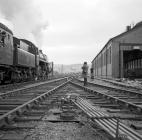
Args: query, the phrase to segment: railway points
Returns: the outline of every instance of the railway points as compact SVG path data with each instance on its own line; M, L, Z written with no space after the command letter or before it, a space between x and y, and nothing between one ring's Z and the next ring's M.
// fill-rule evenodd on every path
M92 140L95 138L97 139L106 140L126 139L131 140L141 140L142 136L142 129L136 124L142 122L141 118L142 114L135 110L136 112L127 106L125 109L122 104L111 98L106 97L99 94L98 92L94 89L98 87L89 83L86 88L82 83L75 79L69 78L62 78L59 80L55 80L52 82L47 82L40 84L31 85L29 90L24 91L20 91L15 94L10 96L6 96L1 99L0 108L1 113L0 118L1 122L0 133L1 131L0 140L8 139L6 140L12 140L12 138L21 140L46 139L55 139L59 138L66 139L67 137L73 139L86 139L90 138ZM6 106L9 106L7 111Z

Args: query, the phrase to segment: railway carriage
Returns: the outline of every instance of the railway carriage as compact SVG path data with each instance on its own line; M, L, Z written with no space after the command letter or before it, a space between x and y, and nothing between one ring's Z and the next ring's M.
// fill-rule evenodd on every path
M110 39L103 48L93 60L92 63L92 67L94 71L94 76L108 78L142 78L142 22L141 22L137 24L132 28L131 29L128 25L126 32L123 33L115 37Z

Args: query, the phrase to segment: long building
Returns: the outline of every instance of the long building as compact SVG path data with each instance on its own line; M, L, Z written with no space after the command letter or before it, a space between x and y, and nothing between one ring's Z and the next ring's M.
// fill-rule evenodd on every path
M122 78L133 77L142 78L142 22L138 22L132 29L130 26L127 26L127 30L124 32L114 37L109 40L98 54L92 61L92 67L94 70L94 76L109 78Z

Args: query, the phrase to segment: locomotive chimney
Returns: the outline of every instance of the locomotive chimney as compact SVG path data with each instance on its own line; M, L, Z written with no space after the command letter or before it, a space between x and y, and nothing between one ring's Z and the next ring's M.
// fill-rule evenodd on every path
M38 50L41 52L42 54L42 50Z

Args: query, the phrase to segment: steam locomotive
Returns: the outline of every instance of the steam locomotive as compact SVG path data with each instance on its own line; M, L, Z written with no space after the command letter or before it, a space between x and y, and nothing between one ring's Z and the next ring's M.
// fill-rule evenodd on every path
M3 83L7 81L13 82L17 82L25 80L41 78L47 77L48 75L52 70L52 68L50 64L46 55L40 50L31 42L25 39L20 39L13 36L13 32L6 26L4 24L0 23L0 83Z

